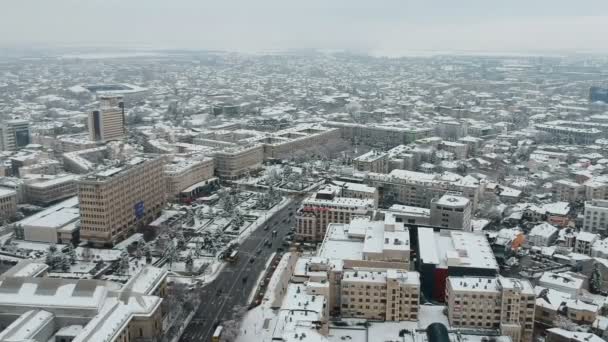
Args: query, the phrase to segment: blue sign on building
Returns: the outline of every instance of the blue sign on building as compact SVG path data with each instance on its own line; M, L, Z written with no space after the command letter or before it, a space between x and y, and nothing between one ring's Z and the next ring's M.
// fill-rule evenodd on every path
M144 202L143 201L139 201L141 202L136 203L134 207L134 208L136 219L140 219L144 216L145 212Z

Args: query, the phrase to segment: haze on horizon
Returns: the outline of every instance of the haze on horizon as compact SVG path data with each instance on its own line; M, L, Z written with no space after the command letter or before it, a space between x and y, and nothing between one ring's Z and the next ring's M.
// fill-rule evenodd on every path
M604 37L608 36L608 0L512 0L503 2L483 0L428 0L424 1L396 0L373 1L351 0L308 0L304 1L270 0L249 1L163 0L4 0L0 12L0 46L117 46L124 47L214 49L249 52L276 49L312 48L325 49L346 49L383 55L398 55L413 51L460 51L515 52L566 51L608 53Z

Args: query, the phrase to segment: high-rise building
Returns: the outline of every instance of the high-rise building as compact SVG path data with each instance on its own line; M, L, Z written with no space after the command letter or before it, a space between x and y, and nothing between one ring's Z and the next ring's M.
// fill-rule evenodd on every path
M126 130L126 124L124 108L124 104L122 96L99 96L100 107L99 110L95 110L89 114L88 123L90 139L94 141L101 141L118 140L124 137Z
M486 277L449 277L446 289L446 300L448 308L448 317L451 325L455 327L477 329L500 329L502 335L510 336L514 342L531 342L533 337L534 319L536 296L533 288L529 281L520 279L500 277L496 278Z
M81 239L85 240L96 245L112 245L132 234L138 228L150 222L159 215L165 202L165 189L163 173L164 159L160 158L147 159L139 157L131 160L122 167L118 167L92 174L78 181L78 194L80 202L81 224Z
M0 145L4 151L14 151L22 148L26 146L31 143L30 130L30 125L29 121L25 120L6 120L0 127Z

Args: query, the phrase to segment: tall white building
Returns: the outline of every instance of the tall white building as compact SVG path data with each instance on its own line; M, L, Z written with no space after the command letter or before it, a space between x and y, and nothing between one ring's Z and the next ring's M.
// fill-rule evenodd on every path
M123 98L120 96L100 96L99 99L100 105L100 109L94 111L89 114L88 122L89 134L91 140L96 141L101 141L118 140L123 138L126 132L126 124Z
M589 232L606 234L608 231L608 200L594 199L585 203L584 212L584 217L583 230Z

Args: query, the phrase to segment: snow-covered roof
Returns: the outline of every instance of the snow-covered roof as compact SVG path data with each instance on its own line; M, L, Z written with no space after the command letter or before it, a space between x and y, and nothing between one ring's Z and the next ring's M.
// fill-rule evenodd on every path
M558 229L555 227L549 224L549 223L544 222L540 224L533 227L529 234L530 237L537 236L547 238L557 233Z

